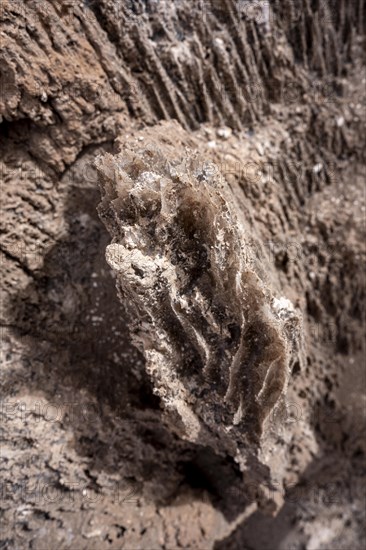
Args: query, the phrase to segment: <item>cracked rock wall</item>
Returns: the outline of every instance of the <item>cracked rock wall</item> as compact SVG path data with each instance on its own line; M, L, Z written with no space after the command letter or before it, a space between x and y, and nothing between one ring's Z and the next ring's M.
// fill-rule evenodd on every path
M0 3L1 37L0 53L1 177L1 256L2 276L1 325L2 439L3 477L1 505L4 547L147 548L253 548L265 550L312 547L364 548L365 437L363 328L365 293L362 264L364 260L363 125L365 2L291 0L255 3L226 0L134 1L5 0ZM198 250L187 243L166 261L174 288L163 271L156 283L167 301L157 304L144 283L138 257L124 278L109 267L104 258L110 238L95 210L100 199L94 158L109 152L113 156L102 162L101 172L115 171L115 159L142 167L143 152L153 145L154 172L180 197L169 166L191 175L181 186L188 200L203 204L196 189L212 189L212 204L192 221L203 238L217 248ZM133 338L141 348L141 338L177 357L170 386L159 381L161 363L147 376L143 355L131 344L124 307L116 298L114 284L117 277L120 296L133 292L127 315ZM209 289L233 278L234 263L219 278L222 258L241 258L242 249L223 249L219 234L202 221L215 210L218 225L229 244L240 234L248 273L224 300ZM113 209L115 183L122 180L121 197L136 186L137 174L128 180L120 174L104 197L102 214L117 245L131 250L139 245L117 228L135 224ZM159 192L146 180L134 198L136 209L161 201ZM180 415L173 402L160 406L178 385L186 394L193 383L192 400ZM144 230L140 235L155 263L157 250L168 255L172 240L158 241ZM236 355L252 366L254 396L246 395L248 384L233 366ZM151 324L158 306L165 313L169 300L176 304L170 315L178 325ZM280 393L287 391L260 416L261 387ZM251 300L267 309L256 325L245 297L245 284ZM263 371L254 350L258 335L269 358ZM193 216L185 212L175 238L184 243L187 232L183 220ZM276 363L285 342L288 347L284 372ZM272 386L272 371L287 373L278 388ZM203 307L208 316L202 335L196 330ZM273 520L256 511L256 506L278 512ZM210 281L201 276L202 267L213 264ZM191 353L188 366L179 345L182 340ZM185 426L190 417L199 429L198 437ZM227 391L235 373L240 376L233 393ZM208 375L210 358L221 367ZM303 345L297 338L299 310ZM249 346L240 346L246 327ZM291 499L291 489L300 490L301 498ZM163 342L152 339L152 333L166 336ZM119 152L112 145L121 136ZM145 315L145 325L133 323Z

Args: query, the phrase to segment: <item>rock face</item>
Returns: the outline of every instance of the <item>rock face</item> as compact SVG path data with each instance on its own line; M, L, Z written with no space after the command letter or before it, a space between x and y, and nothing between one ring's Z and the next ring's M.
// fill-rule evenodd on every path
M1 40L0 111L2 274L1 322L3 413L2 432L2 545L8 548L215 548L236 549L364 548L365 475L364 340L365 281L361 267L365 256L363 171L365 139L363 116L365 11L363 0L277 0L261 2L238 0L5 0L0 3ZM120 135L120 154L100 158L99 166L104 198L100 211L110 235L96 212L100 197L94 158L113 150ZM284 503L275 519L249 509L249 501L273 508L283 497ZM132 337L146 358L132 345L124 320L125 307ZM122 299L116 300L115 279Z
M114 239L106 250L106 259L116 273L119 295L128 312L131 334L146 358L146 368L152 379L155 393L159 396L173 429L190 442L211 446L216 452L231 456L246 470L246 457L256 453L263 437L268 437L273 427L269 421L270 412L279 405L286 391L293 364L301 361L301 317L288 299L275 295L259 275L263 270L256 252L262 243L254 247L255 235L249 225L239 221L235 198L216 165L187 150L182 157L166 145L160 149L153 145L141 148L141 142L116 155L106 154L96 161L100 176L103 199L99 209L101 216ZM175 125L167 124L157 131L162 133Z

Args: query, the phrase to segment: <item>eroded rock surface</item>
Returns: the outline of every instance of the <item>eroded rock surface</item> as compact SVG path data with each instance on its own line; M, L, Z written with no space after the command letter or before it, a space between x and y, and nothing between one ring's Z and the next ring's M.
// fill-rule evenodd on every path
M41 547L106 548L255 548L265 550L311 547L364 548L365 476L364 341L363 337L364 287L364 204L363 177L364 0L243 2L236 0L125 1L5 0L0 4L1 34L0 112L1 116L2 236L1 257L3 277L1 320L3 413L2 434L2 544L9 548ZM251 245L254 271L263 283L266 304L286 305L285 298L302 311L305 361L301 368L296 359L288 378L287 393L270 411L263 425L254 412L248 425L248 410L225 438L216 426L208 447L182 439L186 427L172 408L165 423L139 353L130 343L104 251L110 239L95 211L100 198L93 163L99 152L111 151L116 137L123 134L125 152L145 124L144 137L173 162L187 157L184 148L199 149L199 157L219 165L228 187L225 197ZM274 520L255 512L235 531L252 489L252 502L257 502L263 478L283 496L284 504ZM232 432L249 447L257 450L240 469L233 458ZM199 399L191 409L200 421L200 438L208 424L202 420ZM183 134L179 125L160 128L159 121L174 119L191 132ZM237 408L221 404L230 428ZM214 381L199 371L194 379L215 388ZM225 356L228 365L236 345L234 336ZM233 309L234 296L229 296L230 315L238 317L239 306ZM210 388L202 399L220 396L219 389ZM178 377L184 389L193 376Z
M142 146L137 142L136 146L115 155L107 154L96 161L102 184L103 199L100 208L100 214L114 239L106 251L106 259L117 275L117 284L121 300L128 311L131 333L146 359L146 368L152 378L155 392L160 398L174 429L184 438L201 445L210 445L216 452L230 455L246 470L246 458L257 453L261 438L274 427L268 420L271 411L279 405L286 391L292 368L295 362L301 363L301 315L289 300L276 294L259 276L262 270L255 246L255 234L245 222L239 222L235 198L216 165L204 160L190 150L174 152L171 146Z

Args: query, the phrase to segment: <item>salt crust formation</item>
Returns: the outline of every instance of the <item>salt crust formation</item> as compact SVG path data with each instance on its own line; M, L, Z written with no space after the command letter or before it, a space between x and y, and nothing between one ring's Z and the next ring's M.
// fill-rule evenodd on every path
M133 340L145 355L146 365L171 427L182 437L190 441L211 447L220 453L231 456L245 472L249 461L258 456L264 439L271 440L275 415L271 414L281 403L287 387L292 365L301 355L301 318L289 300L273 294L259 275L258 259L249 245L254 240L248 227L238 219L234 198L215 164L204 161L193 151L178 152L174 160L153 144L131 150L123 150L117 155L106 154L96 160L100 178L103 198L99 210L102 218L113 238L106 251L106 259L116 274L119 295L127 310Z

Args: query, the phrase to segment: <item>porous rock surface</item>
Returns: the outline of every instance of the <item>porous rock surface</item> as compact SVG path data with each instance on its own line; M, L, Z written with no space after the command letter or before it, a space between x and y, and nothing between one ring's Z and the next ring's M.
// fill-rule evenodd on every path
M285 394L293 364L300 361L301 335L300 315L289 300L275 296L258 275L262 270L253 251L253 230L238 220L234 197L216 166L188 151L183 157L174 159L174 149L168 146L160 150L153 146L141 149L141 145L114 156L107 154L96 162L101 175L103 199L99 211L114 239L105 252L107 261L116 273L120 297L128 312L131 334L146 357L146 368L153 381L154 389L171 418L171 424L180 435L192 442L210 446L219 453L231 455L245 471L248 456L255 454L269 416Z
M365 476L364 350L363 346L364 276L364 211L362 181L364 138L361 99L364 93L364 1L317 2L284 0L251 3L231 0L132 1L4 0L1 4L1 72L0 83L2 207L1 267L3 276L1 321L2 443L1 544L7 548L154 548L297 549L364 548ZM186 147L220 169L226 202L250 246L245 256L266 292L265 304L301 310L303 347L289 372L287 390L262 424L256 410L243 409L243 419L224 436L217 422L212 432L200 414L201 401L188 405L200 422L200 435L209 430L209 444L192 443L180 415L152 394L158 379L146 373L143 356L130 341L123 309L116 298L113 272L104 259L110 236L95 212L100 199L94 164L96 156L113 150L113 141L122 135L121 158L128 158L128 148L139 155L152 143L173 166L188 158ZM218 394L230 428L238 409L223 401L213 379L196 374L209 391L202 399L211 405ZM184 389L192 381L192 372L176 377ZM277 517L265 515L255 507L273 509L277 501ZM210 351L227 336L214 330L216 342L210 343ZM195 353L200 366L207 360L199 345ZM224 357L230 362L236 334ZM118 286L125 292L127 281L118 274ZM174 119L180 123L160 127L159 121ZM218 313L208 304L209 323ZM166 341L178 352L169 329ZM234 445L249 439L237 455ZM273 330L283 332L276 317ZM125 246L122 233L115 243Z

